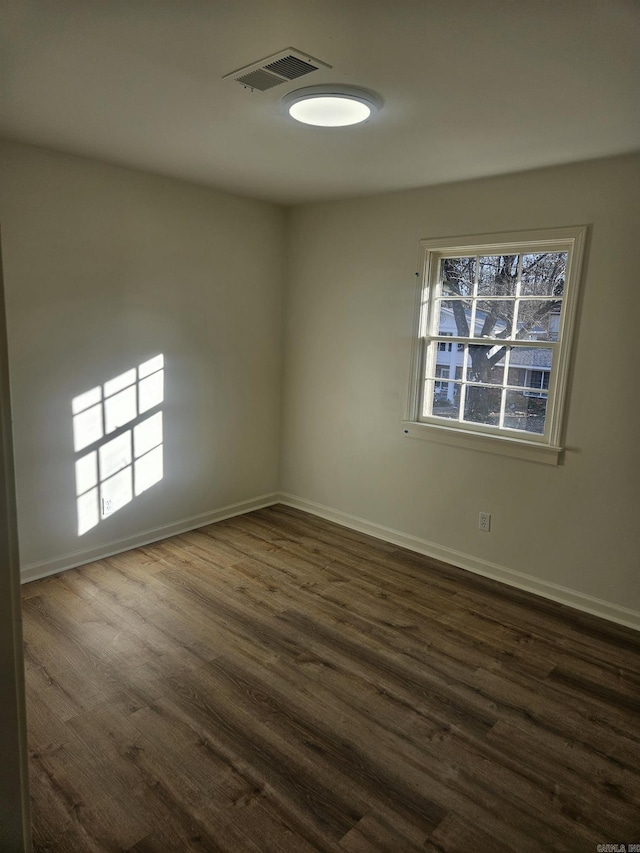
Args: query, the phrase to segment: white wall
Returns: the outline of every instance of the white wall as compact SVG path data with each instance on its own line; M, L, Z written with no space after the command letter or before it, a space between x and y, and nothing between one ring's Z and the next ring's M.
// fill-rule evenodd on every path
M640 428L639 355L640 284L638 196L640 157L627 157L342 202L296 207L290 219L289 277L285 329L285 393L281 489L292 495L425 540L434 553L458 552L460 563L481 568L488 563L538 579L546 593L556 584L636 613L640 627L639 517ZM555 467L403 437L401 425L408 382L418 240L424 238L588 224L590 228L573 381L569 402L563 465ZM476 529L480 509L494 514L491 534Z
M638 491L640 406L637 391L637 342L640 295L637 255L639 157L626 157L357 200L296 207L286 214L281 208L158 177L12 143L0 147L0 201L16 445L16 470L22 566L30 571L81 562L85 553L99 552L279 489L298 498L420 539L428 551L480 570L525 573L529 587L553 595L553 583L612 606L612 617L633 611L640 626ZM401 428L408 378L418 241L422 238L588 223L590 233L562 466L555 467L403 437ZM77 537L70 402L73 397L160 351L166 359L165 480L83 536ZM280 431L282 283L286 266L285 400ZM491 534L476 530L479 509L493 513Z
M281 369L281 306L285 220L282 208L178 182L22 145L3 143L0 149L0 200L14 421L16 474L21 560L23 568L80 562L79 550L105 549L116 543L277 489ZM80 538L77 534L71 407L73 397L162 351L165 359L164 479Z

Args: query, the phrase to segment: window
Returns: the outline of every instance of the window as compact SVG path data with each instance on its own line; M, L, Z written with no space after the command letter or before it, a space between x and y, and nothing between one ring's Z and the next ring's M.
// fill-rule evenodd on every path
M560 450L560 435L580 266L586 228L573 228L550 231L421 241L423 275L420 285L408 411L404 433L474 446L554 462Z

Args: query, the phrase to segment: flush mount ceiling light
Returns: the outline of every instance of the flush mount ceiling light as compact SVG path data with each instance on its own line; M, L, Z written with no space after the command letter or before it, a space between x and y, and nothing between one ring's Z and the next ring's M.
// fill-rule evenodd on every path
M282 102L289 115L296 120L306 124L325 127L336 127L352 125L365 121L374 115L382 105L381 99L374 93L356 87L337 85L319 85L296 90L286 95Z

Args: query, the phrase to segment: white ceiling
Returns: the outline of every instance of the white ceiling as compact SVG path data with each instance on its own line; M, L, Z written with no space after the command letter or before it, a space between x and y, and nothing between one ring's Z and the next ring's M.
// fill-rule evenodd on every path
M3 75L0 135L283 203L341 197L420 186L640 150L640 113L637 100L640 77L640 2L631 0L270 0L0 0ZM284 115L279 104L284 94L299 87L327 82L360 85L380 93L386 105L371 122L353 128L327 129L298 125ZM223 75L291 46L334 66L262 93L250 92Z

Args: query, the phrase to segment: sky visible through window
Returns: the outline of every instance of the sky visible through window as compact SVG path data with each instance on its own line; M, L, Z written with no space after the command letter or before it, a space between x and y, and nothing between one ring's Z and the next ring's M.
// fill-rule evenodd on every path
M72 409L78 531L81 536L163 479L163 415L160 407L164 400L164 356L160 354L73 398L71 405Z

